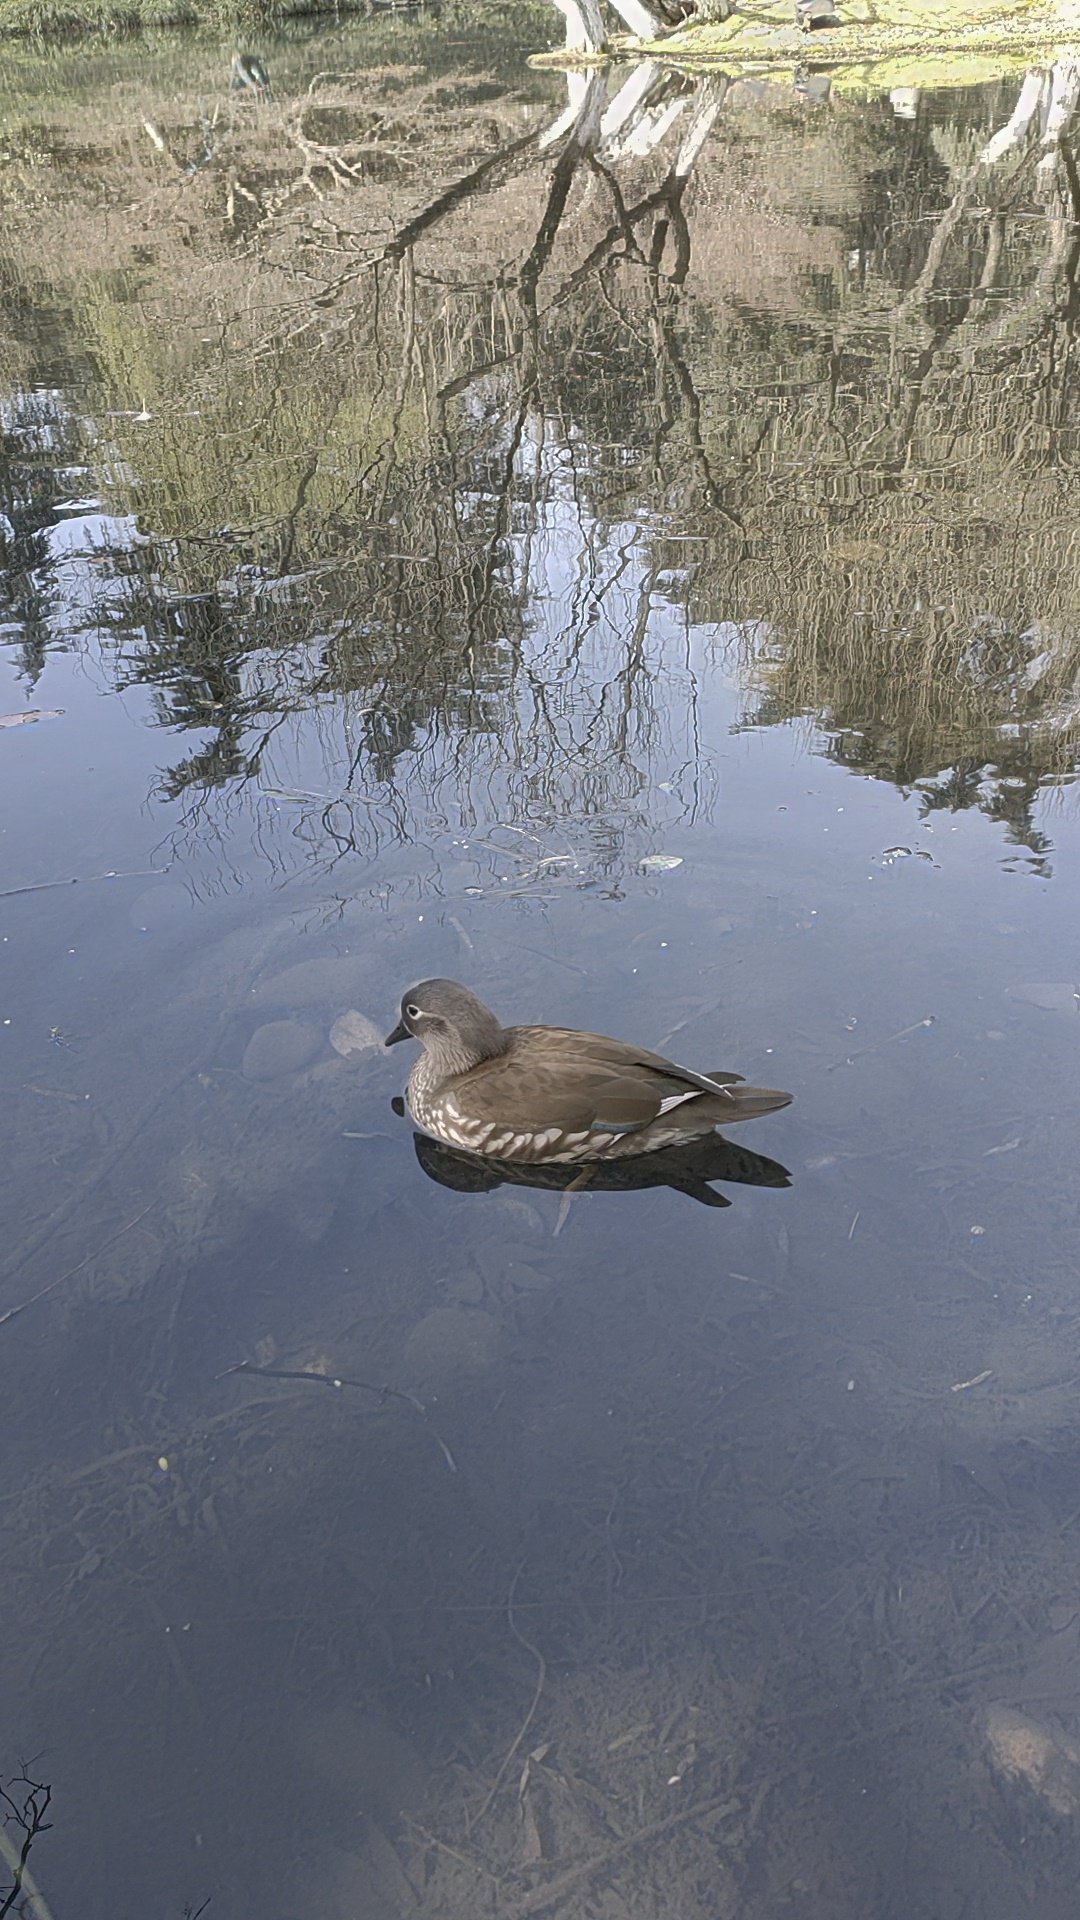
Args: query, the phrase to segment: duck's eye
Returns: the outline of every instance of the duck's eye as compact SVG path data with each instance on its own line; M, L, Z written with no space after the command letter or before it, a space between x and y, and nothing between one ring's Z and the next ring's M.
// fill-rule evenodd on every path
M418 1019L421 1015L421 1011L419 1007L414 1004L408 1004L405 1008L406 1017L413 1020Z

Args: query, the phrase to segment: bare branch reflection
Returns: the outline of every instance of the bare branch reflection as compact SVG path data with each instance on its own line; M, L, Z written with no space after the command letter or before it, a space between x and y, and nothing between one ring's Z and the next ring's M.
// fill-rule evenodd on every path
M1048 855L1033 814L1046 782L1071 778L1080 739L1077 533L1069 502L1078 426L1070 370L1080 232L1080 188L1072 141L1080 68L1066 60L942 116L913 89L864 106L831 90L676 75L653 64L531 80L532 98L478 79L471 91L430 76L316 74L273 113L241 116L155 207L156 279L137 271L135 223L119 232L135 277L121 296L90 275L78 282L77 315L101 394L91 454L109 514L98 519L91 607L42 533L51 507L33 496L32 411L13 417L5 469L9 599L28 634L27 672L87 627L108 635L116 684L149 686L163 728L192 737L160 782L190 827L254 807L273 858L338 865L411 840L431 845L433 868L493 819L568 830L574 856L544 884L617 883L666 788L668 814L709 808L715 775L700 749L701 670L719 649L745 676L747 725L807 715L839 759L923 792L925 806L981 806L1040 862ZM34 308L33 239L9 241L8 310ZM238 181L259 207L241 235ZM191 234L204 269L196 287L187 268ZM60 186L55 221L75 220Z

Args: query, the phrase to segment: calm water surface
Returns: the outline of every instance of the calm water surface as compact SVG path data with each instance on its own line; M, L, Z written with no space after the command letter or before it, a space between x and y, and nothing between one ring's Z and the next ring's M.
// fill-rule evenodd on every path
M1039 151L1037 122L992 166L979 158L1015 110L1022 79L915 98L614 73L579 85L526 67L547 18L460 13L269 42L275 103L229 100L220 48L194 40L21 59L0 92L7 170L0 275L0 713L36 721L0 727L0 1059L8 1120L0 1323L3 1700L0 1770L51 1784L53 1827L32 1845L33 1920L250 1919L634 1915L636 1920L1072 1916L1080 1861L1080 1325L1076 1181L1080 1026L1080 621L1071 149ZM378 1047L404 988L429 973L463 978L507 1017L595 1027L794 1091L792 1107L743 1131L712 1208L674 1187L570 1193L491 1183L422 1160L391 1104L408 1063Z

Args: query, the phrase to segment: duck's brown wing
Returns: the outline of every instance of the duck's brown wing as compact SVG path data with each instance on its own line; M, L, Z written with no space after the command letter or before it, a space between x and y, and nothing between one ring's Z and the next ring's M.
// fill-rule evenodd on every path
M516 1038L520 1036L530 1058L538 1058L549 1052L554 1059L572 1060L583 1066L586 1062L604 1070L634 1075L644 1069L661 1076L668 1082L667 1092L675 1092L681 1087L695 1087L706 1093L743 1083L744 1076L726 1070L704 1073L682 1066L659 1054L610 1037L586 1031L543 1027L521 1027L512 1030Z
M492 1122L497 1129L529 1134L551 1131L556 1134L586 1133L606 1123L616 1130L643 1128L660 1113L663 1093L645 1081L590 1065L551 1064L532 1058L527 1061L504 1058L489 1060L446 1083L443 1089L463 1116Z
M663 1113L702 1094L714 1096L719 1110L713 1123L718 1125L725 1109L735 1118L734 1096L719 1082L674 1066L662 1057L601 1036L551 1028L515 1028L515 1044L507 1054L485 1061L450 1083L457 1106L471 1117L476 1112L499 1127L536 1134L551 1129L567 1134L602 1131L631 1132L647 1127Z

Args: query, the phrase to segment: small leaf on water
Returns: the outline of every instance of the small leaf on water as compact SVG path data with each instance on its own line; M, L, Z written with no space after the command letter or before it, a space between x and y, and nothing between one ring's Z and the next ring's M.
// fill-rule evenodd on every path
M16 713L0 715L0 728L12 728L58 717L62 717L64 710L41 710L30 709Z
M683 857L660 853L646 855L639 863L640 868L643 872L652 873L662 873L675 870L683 864Z

